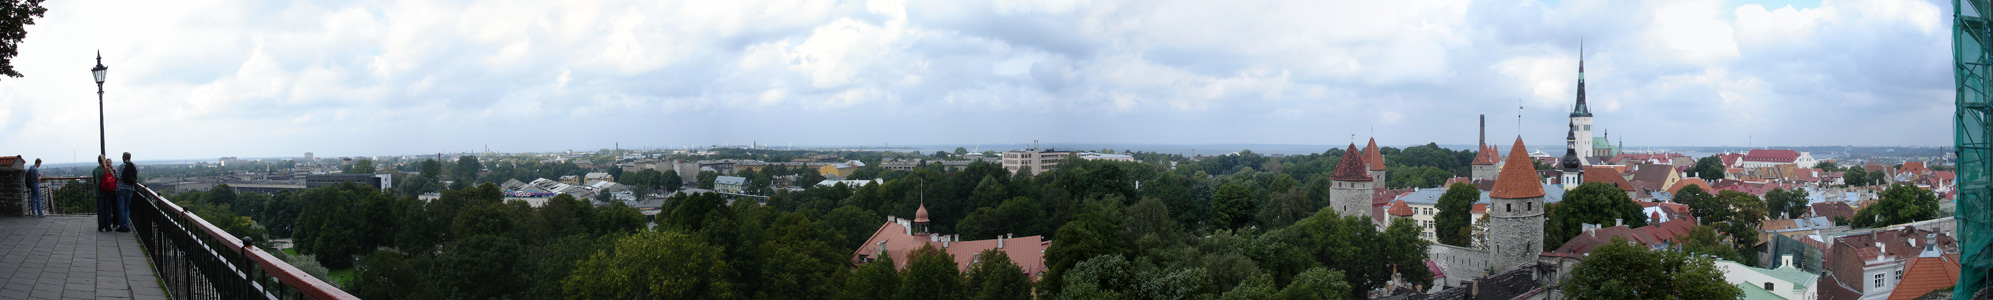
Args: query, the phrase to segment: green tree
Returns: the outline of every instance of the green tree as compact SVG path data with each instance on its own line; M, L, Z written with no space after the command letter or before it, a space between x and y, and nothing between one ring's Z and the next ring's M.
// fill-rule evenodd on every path
M1330 270L1325 268L1317 267L1303 272L1295 277L1291 283L1275 295L1274 299L1293 300L1316 299L1350 299L1350 287L1344 279L1342 271Z
M377 171L372 159L360 159L345 168L344 173L353 174L373 174Z
M837 245L843 248L852 248L861 247L861 243L870 238L872 233L880 227L883 221L876 213L853 206L841 206L825 215L824 220L828 225L842 234L846 239L844 243Z
M676 231L648 231L629 236L618 241L611 250L597 254L580 264L573 273L562 281L563 290L569 299L647 298L656 299L737 299L732 284L725 279L731 277L729 263L723 256L721 248L704 243L697 238Z
M1783 219L1798 218L1804 215L1807 210L1807 206L1809 194L1805 189L1794 189L1790 190L1780 189L1775 189L1764 195L1768 216L1773 219Z
M1852 221L1854 227L1863 228L1878 227L1927 220L1938 217L1940 213L1935 195L1929 191L1915 186L1903 184L1895 184L1883 191L1880 200L1857 211Z
M527 253L519 241L505 236L479 235L463 239L450 246L430 264L432 269L426 274L435 281L440 293L446 298L457 299L494 299L519 297L526 287L530 286L528 278L531 272L520 272L528 267L520 258Z
M476 180L479 173L484 167L475 156L461 156L451 168L452 179L459 182L464 182L468 183Z
M978 254L979 258L964 275L966 278L964 284L972 298L976 300L1023 300L1032 299L1032 282L1022 269L1011 260L1006 252L995 249L988 249Z
M1826 172L1840 172L1845 170L1839 164L1833 161L1823 161L1815 164L1815 168L1819 169Z
M35 24L35 18L42 18L48 10L41 5L42 0L27 0L23 1L9 1L0 7L0 20L0 75L16 78L25 76L16 70L12 61L19 53L19 48L27 33L26 26Z
M968 154L968 150L966 148L962 147L957 147L954 152L954 154L959 156Z
M890 255L880 257L875 261L860 266L846 282L842 289L835 295L834 299L847 300L892 299L894 294L899 290L902 278L896 269Z
M718 172L710 171L702 171L697 174L698 188L703 189L714 189L714 182L720 174Z
M1257 210L1255 207L1256 201L1251 190L1246 187L1228 182L1220 185L1213 199L1213 206L1211 226L1218 229L1233 229L1248 225Z
M1261 208L1257 217L1258 223L1268 228L1283 227L1313 214L1313 208L1314 200L1310 198L1306 190L1301 187L1296 186L1281 192L1274 193L1267 202L1267 204Z
M206 198L206 203L216 205L231 205L237 202L238 196L234 189L226 184L219 184L210 188Z
M1438 241L1443 244L1462 247L1473 247L1469 238L1471 232L1470 223L1471 212L1474 202L1479 201L1479 190L1471 183L1457 183L1449 187L1441 196L1436 206L1439 211L1434 220L1435 231Z
M963 290L962 280L953 256L931 245L926 245L912 252L909 256L910 261L906 267L906 273L904 280L894 298L899 299L932 299L936 300L959 299Z
M971 239L981 239L992 238L1006 234L1014 234L1028 236L1042 234L1044 230L1045 217L1037 202L1030 198L1024 197L1017 197L1005 201L994 207L986 207L977 209L961 220L956 227L961 233Z
M440 177L442 174L442 164L438 161L434 159L424 159L420 164L419 171L421 176L433 179Z
M1619 187L1607 183L1593 182L1582 184L1574 190L1565 193L1562 201L1547 209L1544 240L1544 249L1555 249L1571 238L1583 232L1583 224L1595 224L1609 227L1616 223L1622 223L1630 227L1646 226L1647 216L1642 213L1642 207L1637 204Z
M972 209L997 206L1003 201L1009 198L1007 188L1003 183L999 182L992 176L985 175L975 187L969 199L969 208Z
M662 173L661 186L670 191L676 191L681 189L684 184L684 180L676 170L668 170Z
M1727 239L1719 234L1719 225L1698 225L1692 229L1682 239L1682 250L1688 253L1695 254L1709 255L1732 261L1744 261L1735 247L1724 243Z
M1573 299L1675 299L1686 297L1709 299L1735 299L1741 296L1741 290L1725 281L1722 273L1715 268L1712 260L1690 256L1681 252L1662 250L1657 252L1616 237L1613 242L1596 247L1572 272L1570 283L1563 287L1563 292Z
M1231 300L1272 299L1277 295L1278 291L1275 287L1273 278L1269 275L1265 274L1259 274L1242 282L1232 289L1222 294L1220 299Z
M1700 224L1709 224L1729 220L1730 210L1727 205L1717 200L1715 196L1695 185L1688 185L1678 190L1672 200L1688 207L1691 215L1695 216Z
M423 285L423 277L420 272L399 254L386 250L378 250L360 259L355 268L355 281L349 288L354 295L366 299L417 299L416 295Z
M1862 166L1850 166L1843 174L1843 180L1846 185L1851 186L1866 186L1871 183L1868 179L1867 172Z
M1695 176L1704 180L1714 182L1714 181L1724 179L1726 175L1725 167L1721 158L1713 155L1698 159L1695 164L1691 169Z

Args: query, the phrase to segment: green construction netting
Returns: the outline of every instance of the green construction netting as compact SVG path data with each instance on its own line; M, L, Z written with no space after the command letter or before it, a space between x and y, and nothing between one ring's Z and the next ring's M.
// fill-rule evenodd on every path
M1993 41L1993 31L1984 17L1989 16L1989 0L1954 0L1953 52L1955 61L1954 75L1956 82L1955 143L1957 154L1957 180L1956 217L1962 256L1959 283L1954 290L1954 299L1968 299L1985 287L1989 268L1993 268L1993 256L1986 252L1988 246L1993 243L1993 205L1989 205L1993 192L1988 176L1993 151L1987 135L1993 127L1993 102L1989 102L1987 79L1992 74L1986 44Z

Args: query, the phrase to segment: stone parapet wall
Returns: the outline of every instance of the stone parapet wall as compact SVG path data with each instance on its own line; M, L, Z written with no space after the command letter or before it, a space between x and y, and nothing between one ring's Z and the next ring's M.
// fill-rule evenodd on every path
M11 164L0 165L0 216L20 216L25 215L27 201L29 194L28 186L25 182L26 170L20 163L20 159L13 159Z
M1343 216L1356 216L1369 218L1371 211L1372 182L1332 181L1330 197L1330 206Z

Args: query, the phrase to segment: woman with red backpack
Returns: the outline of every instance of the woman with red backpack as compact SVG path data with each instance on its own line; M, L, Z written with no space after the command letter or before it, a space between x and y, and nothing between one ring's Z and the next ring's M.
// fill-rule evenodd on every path
M97 202L98 232L110 232L116 229L116 220L120 219L115 208L115 193L117 189L118 178L111 165L111 161L100 155L98 168L92 171L92 176L96 184L98 200Z

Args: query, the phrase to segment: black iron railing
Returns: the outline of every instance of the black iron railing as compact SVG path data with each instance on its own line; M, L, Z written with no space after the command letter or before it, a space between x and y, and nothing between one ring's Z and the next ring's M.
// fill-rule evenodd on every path
M87 201L94 201L94 199L57 199L58 194L56 190L68 184L88 184L90 177L40 177L36 191L39 195L44 214L95 214L95 211L86 209L73 209L72 203L89 203Z
M130 203L132 222L168 293L175 299L359 299L336 287L306 273L254 246L251 242L235 237L141 185Z

